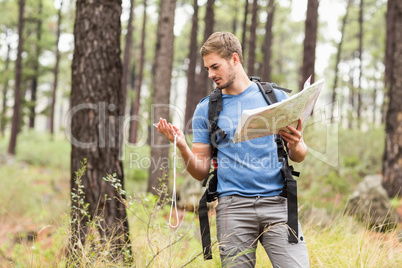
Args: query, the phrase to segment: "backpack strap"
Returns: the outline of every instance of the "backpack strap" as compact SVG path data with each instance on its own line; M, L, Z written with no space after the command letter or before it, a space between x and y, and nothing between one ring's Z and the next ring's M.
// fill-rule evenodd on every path
M288 217L288 221L287 223L290 229L288 239L289 243L298 243L298 215L297 192L297 182L292 175L299 176L299 172L294 171L293 166L289 166L288 161L288 157L286 145L285 146L283 140L279 134L275 134L275 140L277 147L278 161L284 163L281 169L281 173L284 180L284 186L281 195L287 197ZM278 102L277 98L273 89L273 86L269 83L260 83L258 80L256 83L265 99L269 105Z
M222 97L222 91L217 88L210 94L208 115L210 139L212 148L213 171L208 174L207 178L204 179L203 183L203 187L207 186L207 188L199 202L199 218L203 252L204 260L212 259L211 243L209 222L208 215L208 208L207 203L214 201L217 197L217 151L217 144L216 142L218 134L223 140L226 136L226 132L221 129L217 124L219 117L219 113L223 110Z

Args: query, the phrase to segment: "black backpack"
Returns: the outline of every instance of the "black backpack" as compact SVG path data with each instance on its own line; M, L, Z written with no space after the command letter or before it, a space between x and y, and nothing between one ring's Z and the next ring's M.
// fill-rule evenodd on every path
M212 153L213 169L203 181L203 187L207 187L199 203L199 217L203 251L205 261L212 258L210 231L209 224L207 203L214 201L218 198L217 189L218 180L217 175L218 168L217 161L217 154L218 150L216 146L217 134L223 139L226 137L226 133L217 125L219 114L223 109L222 98L222 90L216 89L210 94L208 116L210 138L212 146ZM288 165L288 156L286 144L277 133L274 138L277 145L278 160L284 164L281 169L281 173L284 179L284 185L281 196L287 197L288 215L288 220L287 224L290 230L289 231L288 241L291 243L298 243L298 221L297 198L297 183L293 176L299 176L299 172L294 171L292 166ZM250 77L249 79L257 84L268 105L278 102L274 89L282 90L289 93L292 91L267 82L260 82L259 77Z

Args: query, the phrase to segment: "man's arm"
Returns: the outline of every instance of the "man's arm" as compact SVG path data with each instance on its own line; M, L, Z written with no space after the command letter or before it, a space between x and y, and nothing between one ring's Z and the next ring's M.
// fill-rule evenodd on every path
M211 146L207 144L199 143L194 143L191 150L187 145L184 134L176 127L167 122L165 119L160 119L158 126L158 131L163 134L172 142L174 142L174 135L177 135L176 141L176 145L180 152L185 166L187 171L196 179L200 181L204 180L207 176L210 170Z
M300 117L297 128L297 129L291 126L287 126L287 128L293 133L288 133L284 131L280 131L279 134L287 143L287 146L289 150L289 156L291 160L297 162L301 162L305 159L307 152L307 148L303 140L302 135L302 123Z

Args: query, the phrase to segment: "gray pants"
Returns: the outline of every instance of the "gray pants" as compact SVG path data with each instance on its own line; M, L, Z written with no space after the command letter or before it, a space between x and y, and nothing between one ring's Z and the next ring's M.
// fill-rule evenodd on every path
M255 251L259 240L270 258L273 267L291 268L298 267L309 267L309 261L306 244L299 223L299 242L295 244L288 243L287 211L287 199L281 196L267 197L244 197L236 195L220 197L216 209L216 219L217 231L222 267L255 267L256 257Z

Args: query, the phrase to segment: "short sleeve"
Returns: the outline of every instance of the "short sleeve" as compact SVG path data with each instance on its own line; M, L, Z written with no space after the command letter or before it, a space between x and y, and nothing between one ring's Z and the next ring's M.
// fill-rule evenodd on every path
M209 99L205 98L198 104L195 110L192 121L193 139L193 143L198 143L211 144L209 135L208 122L208 113Z

